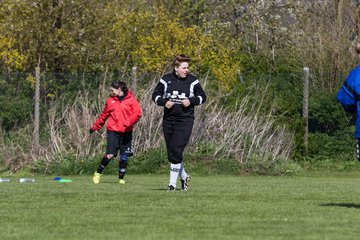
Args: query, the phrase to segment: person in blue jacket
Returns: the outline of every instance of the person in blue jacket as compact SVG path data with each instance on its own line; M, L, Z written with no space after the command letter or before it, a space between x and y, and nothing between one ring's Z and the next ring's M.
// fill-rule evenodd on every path
M340 103L344 109L346 111L350 113L355 114L356 124L355 136L356 140L356 157L360 162L360 94L360 66L356 66L353 70L352 69L337 94L337 99ZM357 54L360 54L360 43L355 48Z

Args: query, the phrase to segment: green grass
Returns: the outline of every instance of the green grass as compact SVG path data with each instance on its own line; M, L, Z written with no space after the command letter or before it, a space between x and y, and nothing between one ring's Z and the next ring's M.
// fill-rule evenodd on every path
M168 175L127 175L127 185L119 185L115 175L105 175L99 185L92 184L91 176L71 176L73 183L59 183L52 180L53 176L36 176L36 183L17 183L15 177L10 177L12 181L7 183L0 183L0 240L15 239L37 240L64 239L178 239L182 240L201 239L358 239L360 232L360 173L353 172L338 174L272 177L268 176L228 176L224 175L208 176L193 176L189 191L166 192L165 188L168 180Z

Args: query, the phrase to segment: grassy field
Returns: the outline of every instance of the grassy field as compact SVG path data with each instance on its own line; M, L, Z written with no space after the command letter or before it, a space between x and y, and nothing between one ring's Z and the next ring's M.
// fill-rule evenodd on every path
M52 180L53 176L36 176L36 183L19 183L14 176L11 182L0 183L0 239L37 239L67 239L177 239L181 240L200 239L359 239L360 231L360 173L344 174L334 174L323 175L280 177L240 176L193 176L189 191L166 192L165 188L168 180L168 175L127 175L127 185L118 185L115 175L104 176L100 185L94 185L91 180L91 176L71 176L73 183L60 183Z

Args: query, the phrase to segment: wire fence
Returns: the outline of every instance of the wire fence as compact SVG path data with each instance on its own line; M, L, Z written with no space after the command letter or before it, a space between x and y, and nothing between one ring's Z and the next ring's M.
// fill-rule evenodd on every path
M273 86L274 96L280 96L280 101L284 102L282 112L274 113L282 116L286 115L291 122L289 124L301 139L297 144L304 146L304 154L316 153L312 146L317 139L312 136L318 134L326 135L326 139L335 145L343 145L336 138L340 132L345 132L350 135L353 124L353 118L345 113L336 101L336 88L340 87L346 76L345 74L338 74L338 85L330 89L318 80L334 77L323 74L314 74L310 69L305 72L284 74L280 76L240 76L240 84L248 82L257 83L271 79ZM76 73L40 73L40 88L41 114L43 114L51 103L58 100L70 102L81 92L87 92L94 97L101 91L106 92L110 84L115 80L125 81L140 99L143 91L150 91L145 88L159 76L148 73L138 73L135 67L126 72ZM0 119L3 129L9 131L34 120L34 90L36 78L34 73L19 72L17 73L0 73ZM294 127L296 121L301 128Z

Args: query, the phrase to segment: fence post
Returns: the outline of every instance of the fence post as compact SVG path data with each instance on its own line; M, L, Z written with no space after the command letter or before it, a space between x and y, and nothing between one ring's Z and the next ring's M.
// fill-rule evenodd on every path
M134 94L136 94L137 88L137 68L138 67L134 66L132 68L132 84L131 89Z
M35 70L35 93L34 100L35 104L34 113L34 127L32 145L32 152L37 155L38 155L39 151L39 135L40 115L40 67L36 67Z
M309 111L308 107L309 103L309 69L308 67L304 67L304 79L303 98L303 110L304 128L304 137L305 157L308 153L308 130L309 122L308 124L309 116Z

